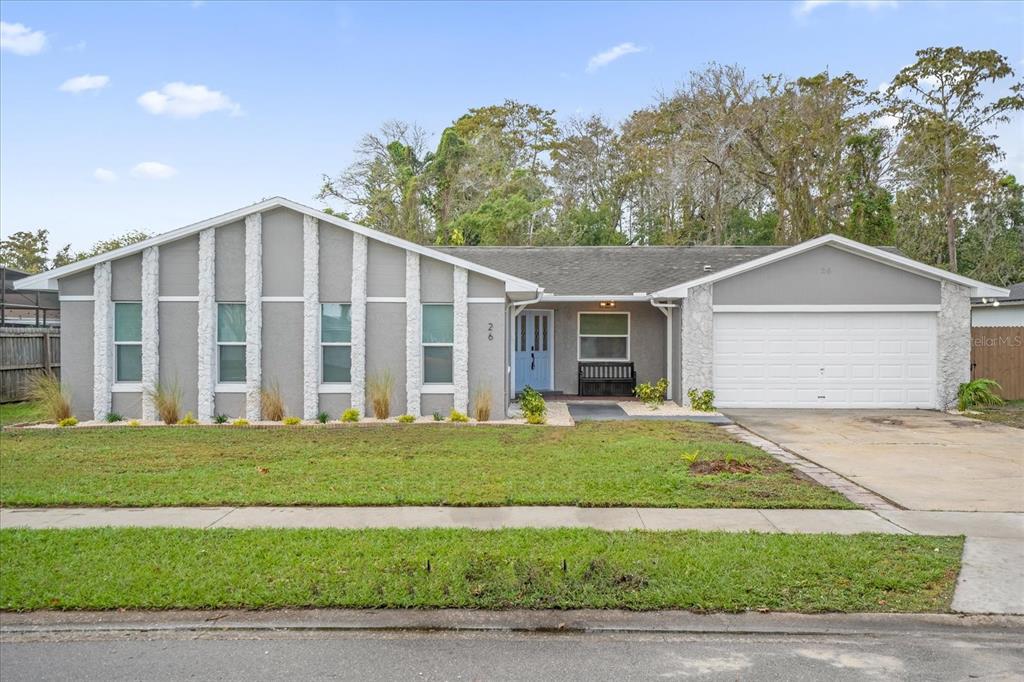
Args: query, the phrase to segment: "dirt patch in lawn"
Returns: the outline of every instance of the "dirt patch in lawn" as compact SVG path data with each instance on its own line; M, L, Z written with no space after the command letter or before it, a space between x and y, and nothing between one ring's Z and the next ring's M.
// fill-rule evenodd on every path
M726 473L744 474L756 472L758 469L752 465L746 462L731 460L719 459L717 460L701 460L693 462L689 466L689 471L694 474L701 475L710 475Z

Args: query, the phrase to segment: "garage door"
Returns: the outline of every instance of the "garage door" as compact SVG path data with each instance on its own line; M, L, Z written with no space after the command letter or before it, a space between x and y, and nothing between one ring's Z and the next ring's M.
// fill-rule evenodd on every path
M936 366L936 314L929 312L746 312L714 314L714 355L713 382L717 406L734 407L871 408L876 407L909 408L935 408Z

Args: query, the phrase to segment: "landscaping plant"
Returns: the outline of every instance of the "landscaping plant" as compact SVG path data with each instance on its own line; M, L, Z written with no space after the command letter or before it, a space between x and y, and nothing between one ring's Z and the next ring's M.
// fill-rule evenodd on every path
M140 426L140 424L139 420L137 420L133 419L128 422L128 426L131 427L136 427Z
M184 425L193 425L198 424L198 420L195 419L192 412L188 411L185 415L180 421L179 424Z
M403 414L397 418L397 421L401 423L411 423L415 422L415 416L410 414Z
M324 411L320 411L317 416L317 421L322 424L326 424L330 418L328 413Z
M453 409L450 413L449 417L449 421L454 422L468 422L469 420L468 416L458 411Z
M442 414L436 411L432 414L434 422L439 422L444 420L444 419Z
M473 400L475 417L478 422L482 422L489 421L492 407L492 395L490 389L486 388L482 388L477 390Z
M270 421L282 421L285 416L285 409L283 397L279 387L276 382L261 390L261 405L263 418Z
M51 421L58 422L72 417L72 412L70 398L62 386L59 379L51 372L45 372L34 375L31 379L29 385L29 398L38 405L45 416Z
M960 384L958 389L957 398L958 410L965 411L976 406L1002 405L1004 401L996 391L1001 391L1002 387L994 380L986 378L979 378L972 381Z
M374 415L378 419L387 419L390 415L390 401L394 386L394 378L390 371L386 369L369 377L367 384L367 394L370 400Z
M224 424L228 422L228 416L223 414L219 414L214 417L214 422L217 424Z
M699 390L694 387L687 392L690 402L691 408L697 411L704 412L710 412L714 411L714 392L710 389Z
M108 413L105 420L109 423L114 423L118 422L123 421L123 417L120 414L113 412Z
M345 410L341 416L339 421L346 422L358 422L360 418L360 411L354 408L350 408Z
M282 420L282 424L291 426L301 424L301 418L293 416L290 417L286 417Z
M70 427L78 425L78 420L73 416L59 420L58 425L61 427Z
M232 422L232 426L249 426L249 421L244 418L238 418Z
M532 424L543 424L546 420L546 404L541 394L530 386L525 386L520 395L520 405L527 423Z
M654 385L647 383L639 384L634 390L634 394L644 403L653 410L664 403L667 394L668 384L666 378L660 378Z
M181 396L181 391L176 382L170 385L159 383L154 388L148 391L149 398L153 401L160 419L166 424L169 425L177 423L180 418Z

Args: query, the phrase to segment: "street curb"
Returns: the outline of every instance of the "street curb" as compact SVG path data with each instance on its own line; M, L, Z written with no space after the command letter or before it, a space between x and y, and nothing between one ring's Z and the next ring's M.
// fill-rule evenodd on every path
M123 632L132 633L302 631L453 631L546 633L559 632L721 635L819 635L874 636L897 633L932 634L951 631L1024 633L1024 616L937 614L820 614L771 613L701 614L683 611L634 612L615 610L533 611L411 610L284 609L276 610L54 612L0 613L0 635Z

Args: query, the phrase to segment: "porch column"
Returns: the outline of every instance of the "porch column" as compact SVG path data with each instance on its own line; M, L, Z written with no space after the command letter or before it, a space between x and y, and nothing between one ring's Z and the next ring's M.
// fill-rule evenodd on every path
M407 402L406 413L418 417L421 411L421 391L422 377L420 348L422 341L421 321L420 272L419 254L406 250L406 314L407 318L406 333L406 390Z
M682 303L682 324L680 350L681 358L680 395L684 397L689 389L712 389L713 332L712 284L708 283L689 289Z
M466 269L459 267L454 267L453 286L453 308L454 320L453 357L454 409L464 414L468 414L469 406L469 375L468 302L468 273Z
M261 404L262 298L262 230L261 213L246 215L245 222L245 292L246 314L246 389L245 396L246 418L251 422L258 421L261 417Z
M217 315L215 295L215 228L210 228L199 232L198 257L198 333L197 338L198 366L198 394L197 417L199 421L212 421L215 412L216 332Z
M366 309L367 287L367 237L353 232L353 249L351 295L351 407L359 411L361 416L365 414Z
M158 316L159 296L159 246L145 248L142 254L141 273L141 354L142 370L141 375L142 391L142 417L144 421L156 421L157 413L152 394L159 381L159 320Z
M304 300L303 319L303 419L312 420L316 418L319 408L320 354L319 350L320 334L319 267L319 224L317 219L311 216L303 215L303 296Z
M96 265L94 269L94 321L93 325L94 343L93 368L94 372L93 389L93 417L97 420L105 419L111 408L112 357L113 353L112 333L113 317L113 306L111 300L111 263L107 261Z
M969 290L952 282L942 281L940 291L940 308L937 318L937 336L938 340L937 365L937 408L947 409L955 405L960 384L970 380L971 344L971 315Z

